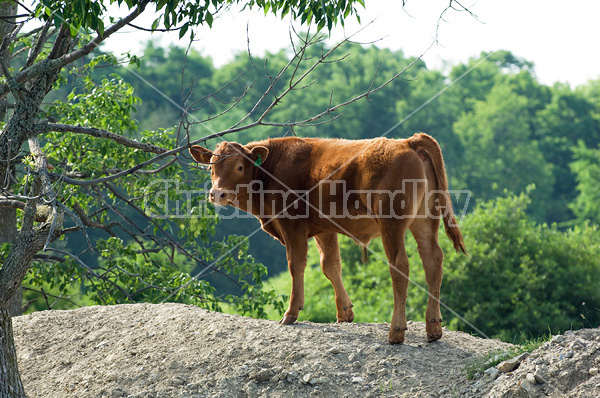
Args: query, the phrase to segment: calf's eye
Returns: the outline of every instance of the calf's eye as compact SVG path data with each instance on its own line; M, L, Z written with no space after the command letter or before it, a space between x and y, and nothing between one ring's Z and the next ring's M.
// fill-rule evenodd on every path
M242 171L243 170L243 166L239 165L241 166L238 166L238 171Z

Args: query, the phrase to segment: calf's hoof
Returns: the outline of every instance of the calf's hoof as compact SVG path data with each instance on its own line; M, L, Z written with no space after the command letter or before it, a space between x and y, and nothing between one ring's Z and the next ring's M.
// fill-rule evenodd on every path
M281 319L279 323L283 325L290 325L296 322L297 318L297 316L287 315Z
M441 324L442 320L441 318L432 318L427 323L426 327L427 337L427 342L434 342L439 340L442 336L442 328Z
M389 333L388 337L388 341L390 345L398 344L402 344L404 341L405 335L405 331L409 329L406 327L391 327Z
M340 315L342 316L337 316L337 323L349 322L353 322L354 318L354 314L351 308L346 308L344 312Z
M337 323L349 323L353 322L354 318L354 315L349 316L344 318L337 318Z
M427 342L429 343L437 341L442 337L442 333L441 332L438 334L427 334Z

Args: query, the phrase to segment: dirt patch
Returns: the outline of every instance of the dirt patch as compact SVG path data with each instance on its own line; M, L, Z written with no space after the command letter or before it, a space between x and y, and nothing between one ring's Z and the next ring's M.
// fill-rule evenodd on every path
M388 324L319 324L303 322L290 326L280 326L276 322L211 312L190 306L171 304L138 304L104 307L88 307L70 311L47 311L13 319L20 370L29 397L272 397L402 396L417 397L486 396L519 396L523 393L596 397L600 387L600 376L594 375L593 364L598 363L599 329L577 332L556 338L531 355L514 371L496 378L484 375L472 380L467 379L466 367L477 357L495 350L507 350L511 345L495 340L480 339L464 333L445 331L441 341L429 344L425 342L424 323L410 322L405 344L394 346L387 345ZM556 387L546 389L539 383L533 385L530 393L520 386L544 359L547 381ZM578 371L577 376L560 373ZM558 373L552 371L555 362Z

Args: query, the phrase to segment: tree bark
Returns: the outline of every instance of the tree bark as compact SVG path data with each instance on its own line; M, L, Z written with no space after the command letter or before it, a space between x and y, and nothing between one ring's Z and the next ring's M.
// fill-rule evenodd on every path
M13 208L0 208L0 243L11 243L15 238L17 234L16 217L16 210ZM23 293L20 287L11 298L8 304L8 308L11 316L15 316L22 315L23 311L22 306L22 301ZM4 2L0 4L0 16L9 16L16 15L18 8L16 2ZM8 19L0 19L0 42L10 33L14 25L14 18ZM8 103L7 99L3 98L0 102L0 121L4 122L7 115ZM7 51L4 55L4 62L8 67L11 62L11 54ZM1 182L4 188L9 188L5 186L4 177ZM8 173L12 172L9 167Z
M18 365L14 343L11 315L11 311L18 308L17 313L22 313L22 291L19 286L17 293L12 295L6 306L0 303L0 398L17 398L26 397L18 369ZM16 208L0 208L0 243L12 242L17 237ZM0 7L0 16L6 16L17 15L17 2L1 2ZM11 30L15 19L0 19L0 42ZM4 122L7 114L8 102L4 97L0 102L0 121ZM7 51L3 60L6 65L10 64L10 55ZM10 166L6 172L10 172ZM4 178L1 184L5 184Z
M0 208L0 243L9 243L13 241L17 234L16 217L16 210L13 208ZM11 298L8 305L9 313L13 316L22 315L22 289L20 288ZM13 2L8 2L0 4L0 16L6 16L15 15L17 11L17 4ZM14 23L14 18L0 21L0 42L12 29L12 23ZM8 105L8 101L5 98L0 101L0 121L4 122L6 117ZM10 65L10 52L7 51L4 55L4 61L7 66ZM8 170L9 174L12 170Z
M0 244L5 243L12 243L17 235L16 216L16 208L0 208ZM23 296L22 288L20 287L11 298L7 306L11 316L18 316L23 314L23 308L22 304Z
M7 308L0 307L0 398L26 398L21 379L18 371L16 351L14 345L12 323L10 314Z
M17 290L10 299L8 303L8 308L9 312L12 317L17 316L23 315L23 290L21 285Z
M18 364L14 345L11 316L8 308L8 304L12 296L17 292L35 254L43 248L48 239L48 235L52 233L51 241L58 237L62 228L62 214L58 215L57 229L53 231L51 227L53 220L49 220L40 227L33 227L33 220L35 216L35 201L30 200L24 211L24 225L14 241L9 254L0 269L0 398L18 398L25 397L24 391L18 370Z

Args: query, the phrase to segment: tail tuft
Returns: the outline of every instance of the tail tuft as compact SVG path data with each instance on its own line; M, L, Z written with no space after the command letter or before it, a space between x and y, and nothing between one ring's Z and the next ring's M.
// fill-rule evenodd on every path
M362 246L361 263L362 265L366 265L369 264L369 260L368 249L367 245L363 245L365 246Z

